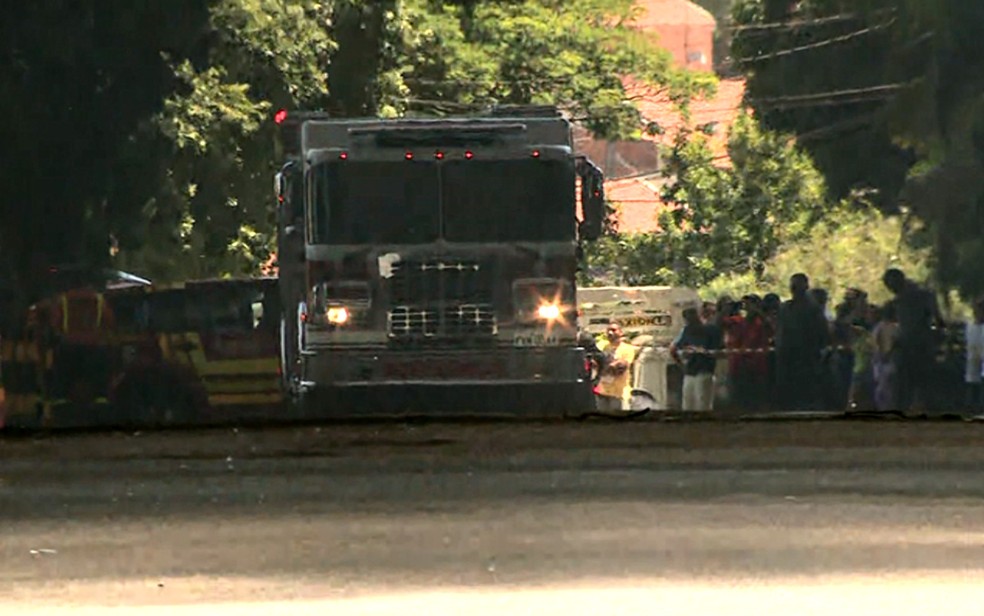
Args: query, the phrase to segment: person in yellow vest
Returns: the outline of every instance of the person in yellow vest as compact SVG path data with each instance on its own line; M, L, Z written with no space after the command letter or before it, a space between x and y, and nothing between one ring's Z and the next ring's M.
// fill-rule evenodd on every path
M599 382L595 389L597 409L601 412L614 412L621 411L627 408L627 402L631 393L631 368L636 356L637 348L624 341L624 335L619 323L613 322L608 325L605 339L599 343L598 348L605 358L601 367Z
M49 377L46 395L49 404L56 405L69 401L84 405L105 400L111 375L110 346L110 335L115 323L114 315L103 294L91 288L81 288L65 292L47 301L45 306L48 317L49 342L46 363Z

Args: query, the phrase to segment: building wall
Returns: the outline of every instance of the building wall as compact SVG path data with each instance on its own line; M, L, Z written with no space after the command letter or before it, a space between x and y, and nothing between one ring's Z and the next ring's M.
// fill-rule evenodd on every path
M652 27L652 31L658 36L660 46L666 49L672 54L675 64L692 70L709 72L713 70L714 25L700 24L695 25L687 24L658 24Z

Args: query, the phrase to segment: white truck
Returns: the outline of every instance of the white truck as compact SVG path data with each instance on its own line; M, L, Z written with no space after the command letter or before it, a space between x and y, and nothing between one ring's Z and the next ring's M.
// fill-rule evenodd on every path
M701 300L696 290L690 288L661 286L627 287L584 287L578 290L580 324L582 330L596 337L604 335L607 325L614 320L622 327L626 340L640 349L633 367L633 389L629 410L670 410L679 408L677 374L671 368L672 362L668 348L683 326L683 311L687 308L700 308Z

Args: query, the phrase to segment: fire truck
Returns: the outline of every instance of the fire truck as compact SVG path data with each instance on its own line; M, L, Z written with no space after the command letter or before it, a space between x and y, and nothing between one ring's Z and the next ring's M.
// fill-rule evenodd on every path
M111 279L62 275L56 290L69 290L81 287L99 290L113 315L112 327L102 331L91 349L70 357L62 357L61 344L44 320L30 319L39 306L32 306L19 332L0 341L0 427L27 428L127 427L230 423L251 420L283 420L278 353L279 297L276 278L198 280L162 285L120 273Z
M305 415L318 417L427 412L559 415L590 409L592 404L583 348L578 343L575 274L579 266L580 243L600 236L604 214L601 172L592 162L574 154L570 122L554 107L497 107L471 117L383 119L339 119L321 113L276 113L283 165L275 179L279 224L278 266L282 306L281 347L283 386Z

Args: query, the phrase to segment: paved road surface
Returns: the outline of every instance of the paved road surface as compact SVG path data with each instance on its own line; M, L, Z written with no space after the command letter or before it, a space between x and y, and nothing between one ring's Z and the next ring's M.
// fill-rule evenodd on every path
M589 422L560 425L375 426L125 435L81 435L48 439L0 441L0 613L145 613L461 614L639 614L984 614L984 426L960 423L806 423L694 424Z

